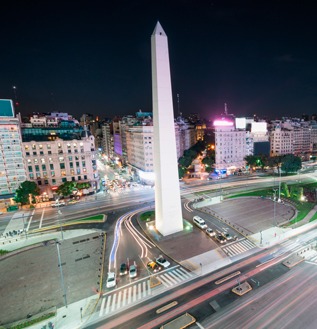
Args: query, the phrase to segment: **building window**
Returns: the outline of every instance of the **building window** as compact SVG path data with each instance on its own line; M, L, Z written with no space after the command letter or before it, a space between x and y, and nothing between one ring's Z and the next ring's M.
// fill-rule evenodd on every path
M81 180L81 176L78 176L78 180L80 181Z
M75 177L72 177L72 181L75 181Z
M30 152L26 152L26 156L29 156L30 154Z
M33 155L35 155L36 157L37 153L36 151L35 151L33 151Z
M41 158L41 163L44 164L45 164L45 159L43 158Z
M46 185L48 185L48 180L46 178L44 181L45 186Z
M67 178L62 178L62 182L64 183L67 182Z
M51 164L53 162L52 158L50 158L48 159Z
M79 167L80 166L78 161L77 163L76 161L76 167Z
M60 169L65 169L65 164L64 163L60 163Z
M84 180L87 180L87 175L84 175Z
M59 161L62 162L64 162L64 157L59 157Z
M48 151L48 154L51 155L52 153L52 151Z
M77 174L80 174L80 168L77 168Z
M42 143L41 145L40 143L39 148L42 149L43 147Z
M25 150L29 150L29 146L27 145L25 145Z
M61 146L61 143L58 143L58 147L60 150Z
M36 144L32 144L32 148L33 150L36 149Z
M69 164L71 169L72 167L73 169L73 162L71 162Z
M41 171L39 169L39 166L37 165L35 165L35 171L37 172Z
M66 176L66 171L64 170L62 170L61 173L62 176Z
M52 179L52 184L56 184L56 179Z
M45 171L46 169L46 165L42 165L42 170Z
M71 150L68 150L68 154L71 154Z
M28 170L30 173L34 171L33 170L32 166L28 166Z
M32 173L29 174L30 179L34 179L34 174Z

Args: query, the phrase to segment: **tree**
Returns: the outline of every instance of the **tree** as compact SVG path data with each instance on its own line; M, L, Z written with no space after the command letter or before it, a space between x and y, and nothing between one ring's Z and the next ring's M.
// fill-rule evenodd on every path
M258 161L258 157L253 155L249 155L245 157L244 160L246 161L246 165L253 167L254 167L258 166L257 159Z
M178 165L178 169L179 179L183 178L186 172L187 172L186 168L179 166Z
M19 188L16 191L15 198L14 196L14 201L23 205L28 204L30 204L30 201L33 203L34 201L35 203L35 196L41 195L40 194L40 190L38 186L35 182L31 181L24 181L24 182L20 184ZM31 200L30 200L30 196L31 196Z
M301 158L293 155L294 154L288 154L283 157L281 162L282 162L281 168L286 174L290 172L298 172L298 170L300 170L302 166Z
M269 157L267 163L269 167L273 169L275 167L279 168L278 169L278 174L280 170L280 165L282 157L280 156L275 156L273 157Z
M57 194L60 195L64 196L64 197L68 196L72 194L75 189L76 191L76 182L70 181L68 181L60 185L56 191Z

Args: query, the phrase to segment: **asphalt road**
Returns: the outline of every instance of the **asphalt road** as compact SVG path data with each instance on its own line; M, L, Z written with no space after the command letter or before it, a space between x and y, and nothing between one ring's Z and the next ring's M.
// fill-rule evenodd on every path
M36 314L53 307L60 307L64 305L63 291L61 287L60 272L58 264L57 246L53 243L45 246L41 244L40 246L27 251L21 252L13 256L1 260L0 265L1 288L0 289L0 324L9 323L22 319L27 317L27 313ZM71 303L92 295L96 293L96 289L99 288L99 276L100 260L102 248L102 240L97 233L68 240L61 241L60 248L61 260L66 292L67 302Z
M200 319L200 324L205 328L277 328L281 329L286 328L296 328L315 329L317 326L316 311L315 312L316 304L317 292L315 288L317 283L317 278L316 265L303 262L295 267L295 268L258 289L254 290L246 295L244 298L238 299L233 303L221 308L211 316L205 319ZM197 325L190 328L199 328Z

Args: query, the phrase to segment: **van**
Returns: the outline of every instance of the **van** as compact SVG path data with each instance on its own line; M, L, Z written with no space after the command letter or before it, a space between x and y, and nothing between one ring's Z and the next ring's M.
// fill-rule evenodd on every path
M202 218L198 216L194 216L193 219L194 224L200 228L201 229L206 229L207 227L206 223L205 222Z

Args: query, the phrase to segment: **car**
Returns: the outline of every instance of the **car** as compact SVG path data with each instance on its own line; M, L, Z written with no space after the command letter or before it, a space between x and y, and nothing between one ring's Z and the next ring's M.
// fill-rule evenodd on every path
M152 272L157 272L161 269L159 265L155 262L153 261L149 261L147 264L148 271L149 269Z
M57 207L64 206L67 204L63 201L55 201L57 202L52 202L51 205L51 207Z
M226 242L226 240L221 234L217 234L216 233L215 238L218 242L222 244Z
M135 278L137 275L137 269L135 265L133 263L131 266L130 264L129 271L129 277L131 278Z
M114 272L108 272L106 283L106 287L109 288L115 287L116 285L116 276Z
M225 232L223 232L222 235L226 240L231 241L233 240L233 238L229 233Z
M202 218L198 216L194 216L193 219L194 224L200 228L201 229L206 229L207 227L206 223L205 222Z
M124 263L123 262L120 266L120 276L126 275L128 273L128 269L126 264Z
M208 236L210 237L214 237L216 235L215 231L208 227L205 231Z
M156 263L160 266L165 267L163 268L168 268L170 266L170 262L169 262L162 256L158 256L160 257L156 258Z

